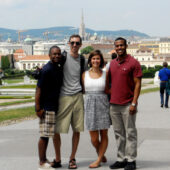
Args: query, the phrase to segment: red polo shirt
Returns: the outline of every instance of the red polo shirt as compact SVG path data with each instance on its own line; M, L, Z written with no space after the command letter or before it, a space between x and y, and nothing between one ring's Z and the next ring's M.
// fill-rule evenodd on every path
M134 92L134 88L135 86L133 78L136 77L142 77L142 72L141 67L138 61L131 56L129 55L127 55L124 61L120 63L121 62L117 59L112 60L110 64L109 73L111 77L111 96L110 103L115 104L121 105L125 105L133 100Z

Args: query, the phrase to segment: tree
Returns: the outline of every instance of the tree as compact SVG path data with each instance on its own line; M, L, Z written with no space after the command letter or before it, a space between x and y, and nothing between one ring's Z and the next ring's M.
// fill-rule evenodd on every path
M94 50L92 46L88 46L82 49L81 50L81 54L83 55L84 54L88 54L92 51Z
M147 70L147 67L145 65L141 65L142 72L143 70Z
M8 56L2 56L1 59L1 66L2 70L5 70L10 68L10 62Z

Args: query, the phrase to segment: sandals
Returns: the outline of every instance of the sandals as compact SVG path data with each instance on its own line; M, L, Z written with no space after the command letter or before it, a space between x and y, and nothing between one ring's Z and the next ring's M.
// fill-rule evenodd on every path
M76 159L71 159L69 162L68 170L69 169L77 169Z
M51 161L51 167L55 168L59 168L62 167L61 162L62 161L58 161L58 162L54 159L52 163Z

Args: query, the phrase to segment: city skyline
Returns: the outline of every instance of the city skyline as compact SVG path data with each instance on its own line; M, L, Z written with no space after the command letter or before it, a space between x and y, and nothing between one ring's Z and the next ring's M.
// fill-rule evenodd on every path
M79 0L74 0L70 1L66 0L59 1L49 0L6 0L4 1L0 0L0 14L1 18L0 25L1 28L19 29L31 29L44 28L58 26L68 26L79 27L81 22L81 14L82 8L84 15L84 22L87 28L98 30L112 30L112 31L128 29L137 31L145 33L151 36L170 36L170 23L168 23L170 12L169 10L170 2L169 0L163 0L165 1L157 0L156 2L153 0L143 0L140 2L136 0L130 0L122 2L114 0L85 0L87 1Z

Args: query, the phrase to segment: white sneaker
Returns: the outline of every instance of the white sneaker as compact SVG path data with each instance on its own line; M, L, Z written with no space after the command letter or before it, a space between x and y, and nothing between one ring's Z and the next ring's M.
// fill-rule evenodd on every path
M47 163L45 163L41 165L40 164L38 170L55 170L55 168L51 167L51 165L50 164L46 162Z

